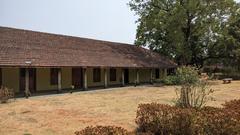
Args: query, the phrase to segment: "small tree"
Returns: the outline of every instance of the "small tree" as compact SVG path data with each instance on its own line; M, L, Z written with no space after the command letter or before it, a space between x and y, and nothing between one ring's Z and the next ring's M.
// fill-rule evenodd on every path
M181 87L176 89L176 93L177 97L175 102L176 106L182 107L185 108L200 108L204 106L207 102L208 101L212 99L210 96L211 93L213 93L213 91L209 86L208 82L201 80L198 74L198 70L194 67L182 67L177 70L177 77L179 80Z

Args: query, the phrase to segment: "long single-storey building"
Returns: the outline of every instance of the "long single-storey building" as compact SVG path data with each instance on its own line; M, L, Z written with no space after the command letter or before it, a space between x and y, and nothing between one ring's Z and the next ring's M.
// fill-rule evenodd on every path
M83 38L38 32L23 30L12 28L0 27L0 85L14 90L17 93L24 93L28 91L32 93L53 90L76 89L82 90L94 87L100 87L123 86L136 83L138 84L151 82L155 79L163 78L167 73L168 69L176 68L176 64L170 60L156 53L144 48L126 44L103 41Z

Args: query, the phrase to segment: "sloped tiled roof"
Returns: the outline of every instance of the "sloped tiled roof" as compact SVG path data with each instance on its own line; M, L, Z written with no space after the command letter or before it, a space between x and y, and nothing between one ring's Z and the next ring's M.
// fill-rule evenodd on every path
M52 34L16 29L12 28L0 27L0 66L30 66L26 61L31 61L31 66L34 67L81 67L114 67L147 68L167 68L174 67L177 65L175 63L158 54L146 49L132 45L90 39L75 37Z

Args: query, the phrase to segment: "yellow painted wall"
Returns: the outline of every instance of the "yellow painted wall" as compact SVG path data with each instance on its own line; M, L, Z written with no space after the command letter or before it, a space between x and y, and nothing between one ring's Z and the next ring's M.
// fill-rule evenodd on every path
M156 70L155 68L153 71L153 79L164 79L166 76L166 69L159 69L159 78L156 78L156 72L155 74Z
M19 92L19 69L17 68L2 68L2 84L5 88L6 87L10 89L12 89L16 92Z
M164 79L167 75L167 69L160 69L160 79Z
M36 71L36 85L37 91L50 90L56 90L58 88L57 85L51 85L50 82L50 69L48 68L38 68Z
M118 68L116 68L116 81L110 81L110 69L107 69L108 77L108 84L111 85L117 85L122 84L121 79L122 81L122 69Z
M129 83L132 84L130 83L135 83L136 79L136 70L134 69L129 69Z
M87 73L88 87L105 86L104 85L104 71L105 70L101 69L101 81L99 82L93 82L93 68L87 68Z
M36 72L37 80L36 78L37 91L52 90L57 90L58 88L58 86L56 85L51 85L50 80L50 69L48 68L38 68ZM62 72L62 89L67 89L71 88L72 82L72 72L71 68L61 68Z
M15 92L19 92L19 68L2 68L2 80L3 86L5 86L11 89L14 89ZM37 68L36 71L36 85L37 91L52 90L57 90L57 85L51 85L50 82L50 68ZM62 87L63 89L67 89L71 88L72 82L72 68L62 68ZM101 69L101 82L93 82L93 68L89 68L87 69L88 81L88 87L104 86L104 69ZM140 69L139 72L139 78L140 82L150 82L151 69ZM107 69L108 77L108 84L109 86L113 85L117 85L123 83L121 82L122 74L122 70L121 68L117 68L117 73L116 77L117 81L111 82L110 79L110 69ZM129 69L129 83L134 83L136 79L136 69ZM165 70L160 70L160 74L161 78L165 75ZM153 75L155 78L155 69Z
M151 80L151 70L149 69L140 69L139 72L139 79L140 83L149 83Z
M62 88L65 89L70 89L72 84L72 68L63 68L61 69L62 71Z

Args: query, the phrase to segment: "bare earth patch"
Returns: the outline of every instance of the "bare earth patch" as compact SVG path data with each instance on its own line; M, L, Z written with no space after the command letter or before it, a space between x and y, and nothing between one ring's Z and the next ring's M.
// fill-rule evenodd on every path
M29 99L18 99L7 104L0 104L0 135L21 135L25 134L42 135L50 135L54 134L71 135L77 130L79 130L89 125L112 125L121 126L131 131L136 127L135 122L136 111L138 104L156 102L166 104L172 104L172 101L175 96L175 87L173 86L156 87L148 86L142 86L138 87L134 87L118 88L103 90L83 92L68 94L33 97ZM211 82L213 90L215 88L214 98L217 100L209 102L209 105L219 107L226 101L240 98L240 81L235 81L231 84L220 84L223 82L218 81L214 82Z

